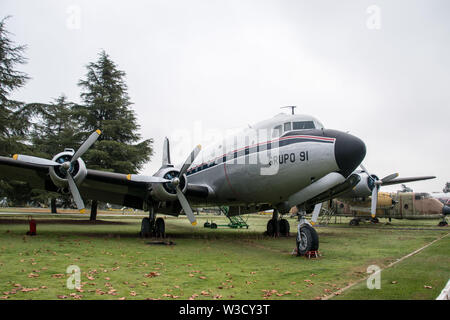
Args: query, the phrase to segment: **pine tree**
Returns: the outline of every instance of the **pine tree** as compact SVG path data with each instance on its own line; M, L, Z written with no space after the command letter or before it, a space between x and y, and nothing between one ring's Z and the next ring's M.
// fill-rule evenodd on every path
M16 101L9 98L12 92L22 87L29 78L27 74L16 69L18 65L26 63L26 58L22 55L27 47L24 45L16 46L10 38L11 34L6 30L6 21L10 16L3 18L0 22L0 155L5 156L11 156L15 153L28 152L29 148L24 142L26 141L29 128L29 120L31 116L30 109L27 108L23 102ZM0 180L0 197L7 197L10 204L26 204L30 199L30 189L29 184Z
M75 108L75 114L85 132L86 136L97 129L101 130L102 134L94 145L83 157L89 168L124 173L137 173L150 158L152 154L152 139L148 139L138 143L141 138L135 114L131 108L132 104L128 95L125 80L125 72L121 71L106 53L101 51L98 60L87 65L86 79L78 81L83 91L81 95L84 105Z
M24 85L29 78L27 74L16 69L17 65L26 64L26 59L23 55L26 45L16 46L10 38L10 34L5 27L8 16L0 21L0 155L9 156L15 153L27 150L27 146L23 143L26 139L26 134L28 133L30 113L29 109L25 108L25 103L9 99L10 94Z
M31 154L43 158L51 159L58 153L64 151L65 148L72 148L76 150L81 144L81 135L77 124L72 115L75 104L68 101L66 95L62 94L50 104L33 103L26 106L33 111L33 128L30 133L30 139L32 146ZM74 205L71 196L49 192L42 190L32 189L32 200L36 202L47 203L50 198L54 199L58 198L62 203L62 207L73 207Z

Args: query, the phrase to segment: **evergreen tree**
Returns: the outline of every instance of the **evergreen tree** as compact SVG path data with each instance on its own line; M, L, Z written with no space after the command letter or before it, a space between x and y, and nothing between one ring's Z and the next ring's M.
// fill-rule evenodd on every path
M30 140L32 144L32 155L44 158L51 159L58 153L62 152L66 148L71 148L77 150L81 144L82 134L80 134L77 123L72 115L75 104L68 101L66 96L62 94L50 104L43 104L35 103L27 105L33 112L34 116L33 121L33 128L30 134ZM46 191L33 189L31 199L40 203L48 203L49 198L60 199L63 207L74 207L72 199L70 195L64 195Z
M102 50L97 61L88 64L86 78L78 82L83 91L81 95L84 105L75 107L75 116L79 121L81 126L87 135L99 128L103 132L93 147L82 156L89 168L124 173L137 173L150 158L152 154L152 139L148 139L138 143L141 137L138 131L140 127L137 122L134 112L131 108L132 103L128 95L125 80L125 72L121 71L106 53Z
M80 129L77 122L73 116L73 110L76 105L68 101L66 96L62 94L50 104L31 104L27 105L33 112L35 116L33 119L33 128L30 134L33 155L50 159L56 154L63 151L66 148L72 148L76 150L82 144L83 133L80 133Z
M9 99L10 94L24 85L29 78L24 72L21 72L16 69L17 65L25 64L27 59L23 56L26 46L15 46L14 42L10 39L10 33L4 27L9 16L0 20L0 155L6 156L10 156L15 153L27 150L27 146L23 143L26 139L26 135L29 127L30 110L21 102Z
M29 120L31 116L31 110L27 108L23 102L16 101L9 98L12 92L22 87L29 78L27 74L16 69L18 65L26 63L26 59L23 54L27 46L22 45L17 47L10 38L10 34L6 29L6 21L10 16L3 18L0 22L0 155L5 156L11 156L15 153L24 153L30 150L24 142L26 141L29 128ZM10 204L25 204L31 199L28 192L30 188L26 183L22 183L2 180L0 183L0 197L7 197Z

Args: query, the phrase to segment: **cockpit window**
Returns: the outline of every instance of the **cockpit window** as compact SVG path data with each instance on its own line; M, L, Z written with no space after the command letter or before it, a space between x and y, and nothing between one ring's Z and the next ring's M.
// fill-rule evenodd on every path
M272 131L272 137L277 137L281 136L282 132L282 127L283 126L279 125L275 127L274 127Z
M293 128L294 130L309 129L313 129L315 128L314 123L313 121L295 121L297 122L293 122Z
M291 129L291 122L286 122L288 123L284 123L284 132L292 130Z

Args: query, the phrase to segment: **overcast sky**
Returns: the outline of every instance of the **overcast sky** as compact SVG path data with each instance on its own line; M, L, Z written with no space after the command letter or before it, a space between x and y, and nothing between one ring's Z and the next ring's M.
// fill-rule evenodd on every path
M28 102L49 102L63 93L72 101L80 103L80 89L76 83L86 75L86 64L97 60L99 52L104 48L121 70L125 71L130 96L141 127L142 138L154 138L155 155L142 173L151 174L160 167L163 138L184 132L190 136L188 149L205 140L208 130L242 127L276 115L284 105L298 105L297 113L311 114L321 120L326 127L349 132L365 140L367 151L364 166L380 177L399 171L401 177L423 175L436 175L437 179L407 184L416 191L441 191L446 181L450 181L449 161L450 155L450 0L401 1L397 0L377 1L226 0L180 1L161 0L123 1L0 0L0 17L11 15L6 25L16 44L26 44L28 63L20 68L32 78L24 87L13 94L12 98ZM172 154L174 162L184 161L186 144L181 147L174 142ZM396 191L398 186L390 186L381 191ZM195 135L196 130L204 133Z

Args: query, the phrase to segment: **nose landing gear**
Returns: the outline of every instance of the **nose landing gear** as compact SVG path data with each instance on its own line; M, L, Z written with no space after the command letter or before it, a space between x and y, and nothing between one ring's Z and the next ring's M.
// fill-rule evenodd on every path
M316 231L305 218L303 214L299 219L297 234L296 245L297 256L316 256L316 258L318 254L319 242L319 237Z

